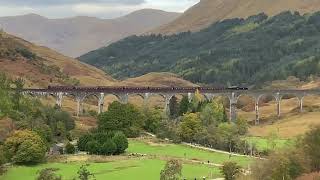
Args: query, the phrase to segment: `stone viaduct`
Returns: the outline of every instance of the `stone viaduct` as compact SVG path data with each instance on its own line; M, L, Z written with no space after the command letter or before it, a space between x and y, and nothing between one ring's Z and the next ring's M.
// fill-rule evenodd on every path
M245 95L253 98L255 102L255 111L256 115L255 122L258 125L260 121L259 108L259 100L265 96L273 96L277 104L277 116L281 117L281 100L286 95L296 96L299 101L299 106L301 113L303 110L303 100L306 95L320 95L320 90L315 89L313 90L247 90L239 88L230 89L228 88L224 89L201 87L78 87L58 86L50 87L50 86L46 89L24 89L21 93L36 96L52 96L56 98L56 105L60 107L62 106L62 101L65 96L73 96L77 103L77 115L79 116L83 110L83 101L90 96L95 96L98 100L98 113L103 112L104 102L105 96L111 94L117 97L121 103L128 103L128 99L130 95L137 95L143 98L145 105L148 105L148 100L151 96L158 95L162 96L165 101L164 111L168 113L170 100L176 95L187 95L190 102L197 90L208 100L212 100L215 96L227 96L230 102L229 113L230 121L235 121L237 117L237 110L236 106L240 97Z

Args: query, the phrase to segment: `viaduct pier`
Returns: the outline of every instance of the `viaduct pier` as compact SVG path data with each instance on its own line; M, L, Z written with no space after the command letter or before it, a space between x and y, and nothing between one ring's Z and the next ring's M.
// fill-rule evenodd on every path
M80 115L83 109L83 101L90 96L95 96L98 100L98 113L102 113L104 110L104 102L105 96L111 94L117 97L118 100L122 103L128 103L129 96L135 96L137 95L143 98L145 105L148 105L148 99L152 96L159 95L164 98L165 104L164 111L169 113L169 105L170 101L174 96L179 95L188 96L189 101L191 101L196 91L199 91L207 100L211 100L217 96L224 96L228 98L230 102L229 113L230 121L235 121L237 117L237 104L240 97L245 95L253 98L255 102L255 111L256 115L255 122L258 125L260 121L259 108L259 100L265 96L273 96L277 104L277 116L281 117L281 101L283 97L287 95L296 96L299 101L299 108L302 113L303 111L303 100L306 95L320 95L320 89L304 90L295 90L291 89L285 90L250 90L238 88L230 89L229 88L223 89L203 87L79 87L59 86L49 87L45 89L23 89L22 93L26 95L39 96L53 96L56 100L56 105L60 107L62 106L63 98L67 96L73 96L77 104L77 115Z

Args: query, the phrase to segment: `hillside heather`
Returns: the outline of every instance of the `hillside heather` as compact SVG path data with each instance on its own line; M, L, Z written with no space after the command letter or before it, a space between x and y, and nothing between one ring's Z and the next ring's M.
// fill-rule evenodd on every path
M170 72L175 73L190 81L197 83L235 85L244 84L242 85L259 84L268 81L285 79L289 76L295 76L303 80L308 78L311 75L318 75L320 71L319 59L320 39L320 13L302 15L297 12L291 12L287 11L279 14L273 17L269 17L263 13L244 19L238 18L225 20L218 22L203 30L195 33L187 32L169 36L156 35L136 36L132 36L109 46L89 53L79 58L82 61L101 68L115 77L119 78L136 77L151 72Z

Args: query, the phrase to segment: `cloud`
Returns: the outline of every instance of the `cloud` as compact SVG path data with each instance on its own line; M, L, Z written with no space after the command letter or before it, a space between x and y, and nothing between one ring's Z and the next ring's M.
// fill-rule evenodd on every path
M123 5L137 5L145 3L145 0L89 0L91 1L85 0L1 0L0 3L0 5L13 6L38 6L54 6L71 5L84 3L97 4L104 4Z

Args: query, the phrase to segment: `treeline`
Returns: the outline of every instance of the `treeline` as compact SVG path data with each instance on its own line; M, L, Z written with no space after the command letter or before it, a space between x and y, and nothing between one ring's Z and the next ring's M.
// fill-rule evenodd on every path
M252 174L238 179L255 180L268 180L273 179L278 180L284 179L288 180L299 179L304 179L302 178L297 178L305 174L311 173L315 173L320 171L320 146L319 142L320 138L320 126L316 126L311 129L308 133L298 139L293 147L289 146L284 149L280 150L274 152L264 160L257 160L252 166ZM318 179L319 177L317 176L312 179ZM305 179L312 178L311 176Z
M47 151L51 145L57 142L72 140L71 130L75 129L75 122L70 114L56 107L51 107L43 105L40 101L30 97L22 95L21 91L23 88L24 84L23 80L19 79L12 81L3 74L0 74L0 124L10 123L7 129L7 133L1 134L0 141L0 164L8 162L23 164L27 164L41 162L44 160Z
M187 32L169 36L155 35L133 36L112 44L112 45L91 52L78 58L82 61L103 69L117 78L126 78L139 76L151 72L172 72L180 75L184 78L196 83L217 84L221 85L260 84L267 81L286 79L289 76L295 76L303 80L307 78L311 75L319 75L320 70L319 66L320 36L320 13L301 15L298 13L284 12L273 17L268 17L264 14L260 14L244 19L237 18L225 20L216 23L204 30L193 33Z
M188 97L184 96L180 102L177 101L173 98L170 103L170 111L171 113L169 117L165 117L155 122L159 122L153 132L157 135L158 138L165 139L169 139L176 143L180 143L183 142L199 144L206 147L243 154L249 154L255 151L258 153L256 148L253 144L252 148L246 145L250 143L243 139L247 133L249 127L246 120L240 118L234 123L230 123L226 114L226 110L223 104L223 100L219 99L212 101L207 101L197 91L191 102L188 101Z

